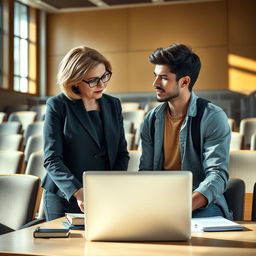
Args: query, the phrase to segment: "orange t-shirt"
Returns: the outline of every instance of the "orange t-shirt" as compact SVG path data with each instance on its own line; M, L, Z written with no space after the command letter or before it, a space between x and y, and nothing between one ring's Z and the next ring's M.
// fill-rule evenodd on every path
M167 110L166 113L165 119L164 140L164 170L181 170L180 146L179 135L182 124L185 117L186 116L184 116L180 118L172 118L169 110Z

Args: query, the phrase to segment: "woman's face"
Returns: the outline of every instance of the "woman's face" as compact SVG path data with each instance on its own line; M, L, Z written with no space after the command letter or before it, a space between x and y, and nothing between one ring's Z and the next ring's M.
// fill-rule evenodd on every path
M91 99L100 99L107 85L107 83L102 82L101 77L104 81L105 76L104 75L108 72L104 64L100 63L88 72L86 74L83 78L83 80L78 84L80 93L82 98ZM95 86L92 88L90 87Z

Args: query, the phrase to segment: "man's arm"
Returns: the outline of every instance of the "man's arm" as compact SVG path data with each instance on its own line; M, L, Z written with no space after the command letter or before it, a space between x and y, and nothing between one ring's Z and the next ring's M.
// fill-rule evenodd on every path
M216 201L219 196L223 194L226 188L226 184L229 176L228 175L229 150L230 140L230 130L225 113L221 110L211 112L211 109L209 113L205 113L204 124L204 129L203 134L204 138L203 151L203 170L205 174L205 179L200 183L198 188L193 192L198 192L208 200L206 206ZM195 199L196 202L200 199Z
M194 211L195 210L206 206L208 202L207 198L202 194L198 192L194 192L192 195L192 211Z

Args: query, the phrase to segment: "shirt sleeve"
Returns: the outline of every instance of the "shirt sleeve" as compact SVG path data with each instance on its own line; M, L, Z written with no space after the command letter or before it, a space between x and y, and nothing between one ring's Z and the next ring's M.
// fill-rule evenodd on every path
M204 125L205 129L200 129L203 133L203 148L202 158L203 170L205 173L205 179L200 183L198 187L195 191L202 193L208 200L208 205L215 202L218 197L223 194L226 189L227 182L229 177L228 173L229 153L231 133L228 123L226 114L221 110L220 110L211 114L205 112L205 116Z

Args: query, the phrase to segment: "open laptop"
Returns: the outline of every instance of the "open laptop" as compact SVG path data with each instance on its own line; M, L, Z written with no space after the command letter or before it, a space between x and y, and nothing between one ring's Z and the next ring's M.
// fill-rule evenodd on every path
M190 239L191 235L192 179L192 173L188 171L143 171L137 172L115 171L88 171L83 173L84 191L85 213L85 229L86 239L90 241L182 241Z

